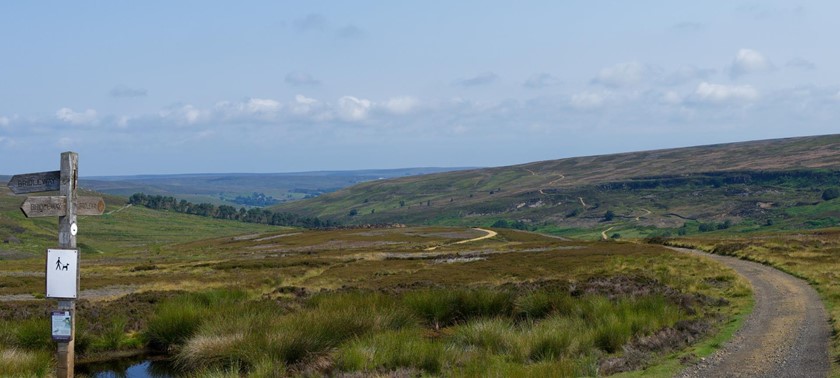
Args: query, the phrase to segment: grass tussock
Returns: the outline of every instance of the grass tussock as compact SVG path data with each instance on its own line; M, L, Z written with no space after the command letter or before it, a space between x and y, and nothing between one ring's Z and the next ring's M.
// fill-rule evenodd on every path
M511 374L535 377L546 371L559 371L561 376L572 376L597 372L597 359L618 352L630 341L671 326L688 316L677 305L660 296L612 299L595 295L574 298L558 290L534 290L519 292L509 289L426 289L397 294L363 291L318 294L303 302L298 309L287 313L276 305L261 305L239 297L211 312L205 311L190 334L171 326L174 335L159 335L160 339L171 340L178 365L186 371L201 372L216 376L238 373L259 376L263 374L302 374L306 372L321 374L402 372L410 375L437 374L447 371L494 376ZM163 302L158 310L166 315L155 319L173 319L179 323L183 317L169 315L171 303ZM199 305L194 297L173 298L172 303Z
M447 355L447 349L444 343L439 340L432 340L423 337L422 332L418 329L402 329L383 332L350 342L336 352L337 368L342 371L349 372L362 371L366 372L408 370L422 371L431 374L436 374L440 373Z
M0 376L5 377L46 377L52 373L52 358L51 354L41 351L27 351L15 348L0 348Z

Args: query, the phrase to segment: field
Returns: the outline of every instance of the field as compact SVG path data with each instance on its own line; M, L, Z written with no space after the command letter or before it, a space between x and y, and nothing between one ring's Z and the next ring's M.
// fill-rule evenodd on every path
M364 376L384 374L527 375L540 376L549 371L568 376L645 370L676 372L681 365L711 352L750 304L749 288L731 271L702 259L645 244L571 241L516 230L500 229L489 239L457 243L487 235L487 230L451 227L365 228L325 231L276 228L126 207L111 197L107 216L81 218L79 240L82 251L82 298L79 302L77 349L80 362L107 359L119 353L155 353L169 356L187 376L251 374L257 376L360 374ZM0 229L20 242L2 244L0 348L0 373L44 375L49 373L51 349L45 315L53 304L43 296L43 249L53 245L54 220L25 220L15 208L22 199L3 194Z

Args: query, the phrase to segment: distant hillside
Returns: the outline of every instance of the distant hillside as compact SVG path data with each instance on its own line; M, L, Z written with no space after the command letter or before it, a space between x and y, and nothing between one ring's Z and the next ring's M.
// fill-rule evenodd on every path
M308 200L279 205L277 209L353 223L399 222L413 224L433 224L504 225L560 232L590 232L594 229L624 229L635 235L662 232L692 232L704 228L753 227L811 227L840 224L840 212L821 198L824 189L840 186L840 134L748 142L573 158L502 167L451 172L367 182Z
M316 196L367 181L450 171L468 168L410 168L404 169L340 171L254 174L244 173L210 174L150 175L97 177L83 177L80 181L80 186L84 188L127 197L135 193L141 192L146 194L170 196L196 203L206 203L234 205L265 205L265 197L271 197L277 202L287 202Z

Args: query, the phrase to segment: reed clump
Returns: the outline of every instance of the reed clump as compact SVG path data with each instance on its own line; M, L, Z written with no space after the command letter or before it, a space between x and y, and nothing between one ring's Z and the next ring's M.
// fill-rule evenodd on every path
M212 300L203 303L189 296L162 303L156 321L171 319L179 325L195 312L200 314L187 332L180 328L171 335L157 335L158 340L168 341L180 367L186 371L257 373L271 371L275 374L297 374L306 372L322 374L353 373L376 374L400 372L412 375L439 374L444 371L474 372L479 375L536 374L553 370L560 376L586 375L597 371L597 361L602 357L621 352L623 346L635 338L643 337L689 317L678 305L659 295L611 299L598 295L575 297L556 289L520 291L500 288L460 289L440 288L393 294L365 291L323 293L304 300L294 311L235 295L221 307L201 307L220 302ZM170 314L175 302L189 307L177 316ZM155 325L157 332L170 328Z

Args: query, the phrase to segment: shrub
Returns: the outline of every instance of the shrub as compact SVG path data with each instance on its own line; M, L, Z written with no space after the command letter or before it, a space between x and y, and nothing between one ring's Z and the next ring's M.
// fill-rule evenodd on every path
M715 224L713 223L701 223L698 228L700 232L708 232L713 231L717 228Z
M840 190L837 188L831 188L824 190L822 194L822 199L826 201L832 200L837 198L840 197Z

